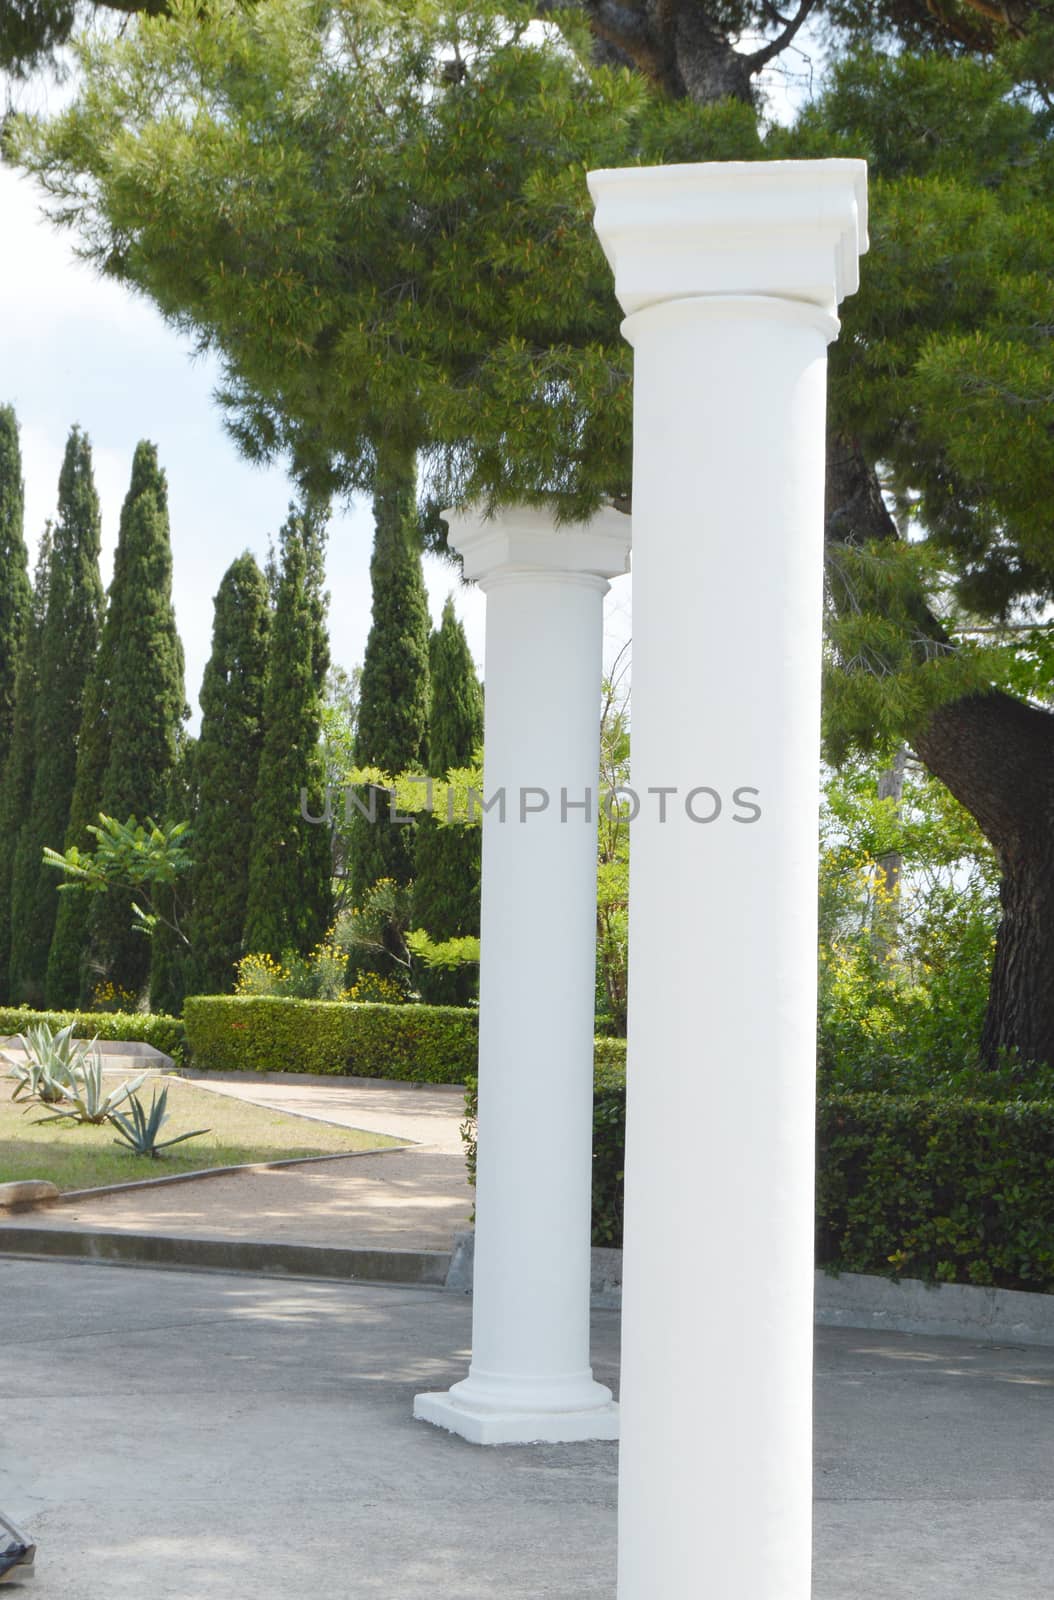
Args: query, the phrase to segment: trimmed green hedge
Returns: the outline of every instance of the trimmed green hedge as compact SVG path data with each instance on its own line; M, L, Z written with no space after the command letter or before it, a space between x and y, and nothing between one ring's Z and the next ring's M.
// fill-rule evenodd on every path
M1054 1293L1054 1100L1031 1102L868 1094L821 1098L818 1104L817 1265L830 1270ZM625 1125L625 1069L599 1048L620 1041L598 1041L594 1097L593 1244L621 1246ZM474 1154L474 1100L469 1099L466 1144Z
M821 1099L818 1118L817 1263L827 1269L1048 1292L1054 1291L1054 1102L988 1101L932 1096L911 1098L871 1094Z
M222 1071L270 1072L275 1071L352 1075L433 1083L462 1083L476 1068L478 1015L474 1008L311 1001L272 996L201 996L188 998L183 1009L187 1035L197 1067Z
M75 1038L141 1042L160 1050L179 1064L184 1058L186 1043L184 1025L180 1019L164 1014L90 1012L63 1012L42 1011L20 1008L0 1008L0 1038L26 1032L27 1028L45 1022L55 1031L75 1021Z

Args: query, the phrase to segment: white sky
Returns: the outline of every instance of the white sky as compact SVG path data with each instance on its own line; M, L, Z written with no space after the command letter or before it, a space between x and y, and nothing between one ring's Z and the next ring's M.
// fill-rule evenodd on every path
M58 476L69 428L78 422L90 436L103 519L103 580L108 584L121 504L126 493L135 444L144 436L155 442L168 477L174 563L174 601L187 661L187 690L197 728L197 698L211 642L212 600L228 564L246 548L263 564L270 538L283 522L293 489L282 469L255 467L243 459L225 433L211 395L219 374L213 362L192 357L188 343L166 326L150 304L98 275L72 255L72 236L57 232L43 217L34 183L0 166L0 403L12 403L19 418L26 494L26 535L31 564L44 521L54 515ZM348 668L361 662L370 623L369 565L373 520L364 501L331 523L327 563L333 660ZM424 571L434 623L451 591L478 666L483 667L484 596L474 587L465 588L454 568L428 556ZM629 633L629 578L617 580L608 599L610 661Z

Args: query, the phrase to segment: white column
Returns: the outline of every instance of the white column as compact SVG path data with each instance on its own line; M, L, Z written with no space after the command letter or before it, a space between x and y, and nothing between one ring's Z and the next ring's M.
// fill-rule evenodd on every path
M809 1600L812 1486L811 1438L816 900L826 357L839 298L857 288L858 254L866 245L866 166L857 160L701 165L593 173L596 227L612 266L635 358L633 774L642 809L631 833L629 1044L618 1588L620 1600Z
M487 595L485 678L484 798L490 805L483 818L478 1147L472 1360L468 1377L447 1392L417 1395L413 1415L482 1444L615 1438L619 1418L609 1390L594 1382L590 1366L589 1302L597 823L603 602L610 577L628 570L629 517L608 509L584 524L557 528L546 512L520 507L488 518L447 512L451 543Z

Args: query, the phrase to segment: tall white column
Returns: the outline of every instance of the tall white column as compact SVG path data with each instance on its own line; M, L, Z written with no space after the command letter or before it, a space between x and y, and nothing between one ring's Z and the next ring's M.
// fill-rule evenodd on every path
M414 1415L482 1444L615 1438L619 1418L609 1390L594 1382L590 1366L589 1309L593 1053L596 932L596 843L603 602L610 577L628 570L629 517L606 510L585 524L556 528L548 512L518 507L491 518L447 512L452 544L486 594L485 742L480 997L479 1096L472 1360L468 1377L447 1391L416 1396Z
M597 230L612 266L635 358L633 779L642 807L631 833L629 1041L618 1589L621 1600L809 1600L812 1486L811 1431L817 826L826 358L838 301L857 287L858 255L866 245L866 166L857 160L692 165L591 174Z

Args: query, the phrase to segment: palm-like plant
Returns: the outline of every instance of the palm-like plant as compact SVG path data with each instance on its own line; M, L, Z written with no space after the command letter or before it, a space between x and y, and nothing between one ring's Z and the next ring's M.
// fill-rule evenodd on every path
M145 1073L132 1080L128 1080L107 1094L103 1089L102 1080L103 1068L101 1055L94 1049L95 1041L91 1045L77 1065L71 1083L62 1086L60 1098L52 1106L52 1115L37 1119L38 1123L72 1121L77 1123L99 1125L111 1119L116 1109L140 1088L146 1077Z
M160 1092L155 1089L149 1111L145 1108L136 1094L130 1094L128 1108L129 1116L117 1110L110 1113L109 1120L119 1136L117 1143L125 1143L137 1154L157 1158L163 1149L208 1132L208 1129L191 1131L160 1142L157 1136L168 1119L167 1106L168 1089L166 1085Z
M60 1102L67 1091L75 1086L81 1058L78 1041L73 1040L73 1022L55 1033L46 1022L39 1024L16 1036L24 1053L24 1061L6 1052L0 1053L9 1064L8 1076L16 1081L13 1100L37 1101L48 1106Z

